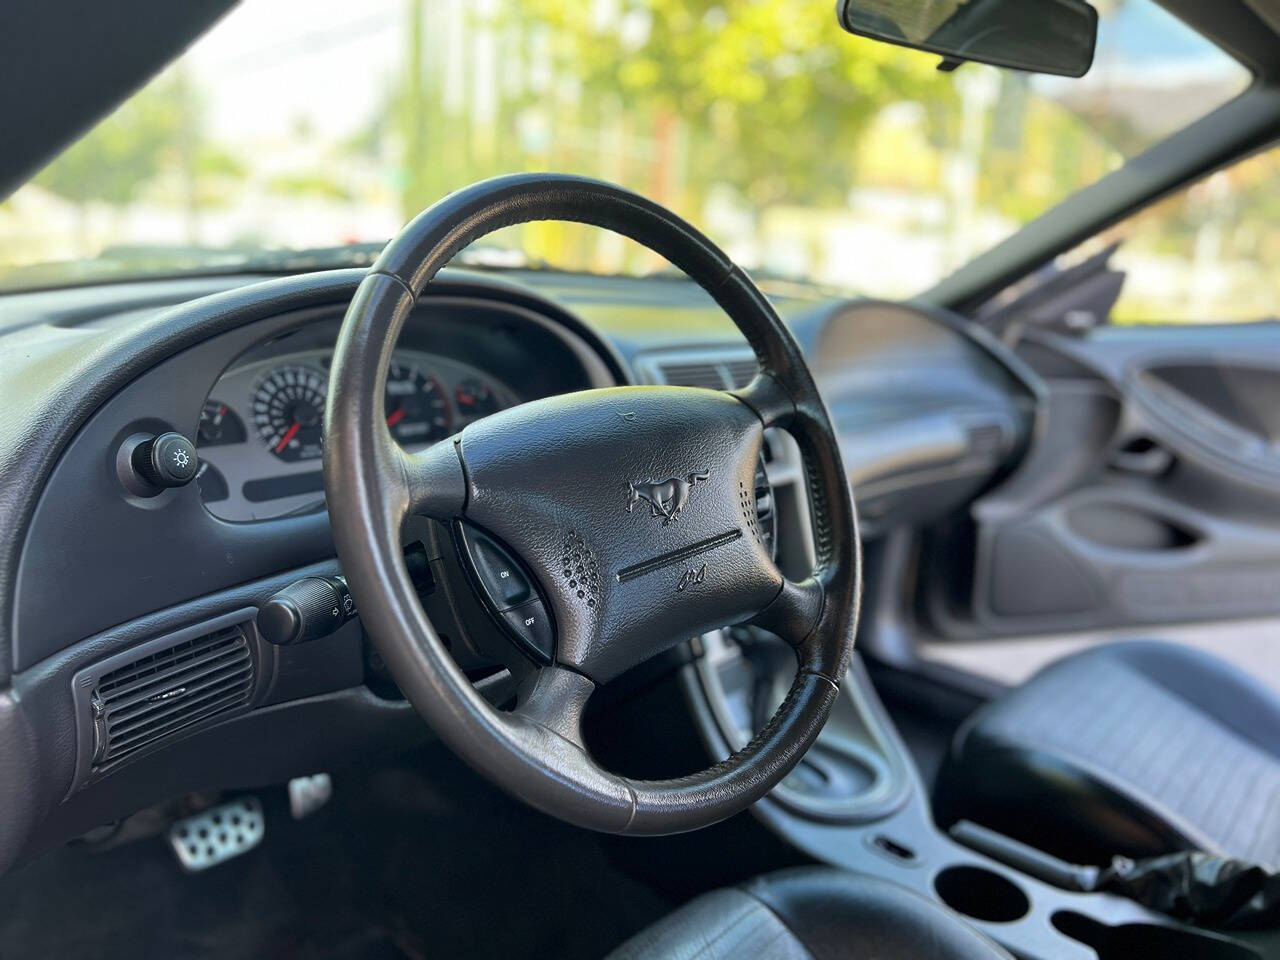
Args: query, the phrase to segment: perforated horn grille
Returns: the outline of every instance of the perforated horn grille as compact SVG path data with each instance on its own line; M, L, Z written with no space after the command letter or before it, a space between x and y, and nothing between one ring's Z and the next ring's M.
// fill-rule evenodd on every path
M775 520L772 488L769 484L763 458L758 463L752 487L740 482L739 487L740 506L743 517L751 533L772 555L775 551Z

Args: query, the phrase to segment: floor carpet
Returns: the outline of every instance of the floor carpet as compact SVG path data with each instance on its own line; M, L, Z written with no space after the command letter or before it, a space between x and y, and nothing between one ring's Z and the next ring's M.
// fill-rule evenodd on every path
M52 956L62 960L132 958L301 958L319 960L450 957L598 957L673 906L648 886L615 869L596 836L550 819L504 796L438 745L418 751L400 763L334 774L334 798L321 810L299 822L290 818L283 788L260 792L267 814L266 840L252 852L199 874L186 874L158 835L107 850L68 845L0 879L0 943L6 956Z

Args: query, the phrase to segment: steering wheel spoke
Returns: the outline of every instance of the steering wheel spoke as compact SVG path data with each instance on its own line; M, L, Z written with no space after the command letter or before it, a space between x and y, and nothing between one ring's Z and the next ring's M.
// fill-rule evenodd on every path
M782 589L772 603L751 619L750 623L778 636L793 647L802 648L817 627L822 614L824 593L821 583L816 577L810 576L803 580L784 579Z
M397 458L400 466L399 475L404 486L402 496L406 515L424 516L442 520L449 520L461 513L466 500L466 478L457 446L453 440L445 440L423 450L411 453L394 444L393 456Z
M791 395L784 385L767 372L761 371L744 387L733 392L734 396L756 412L765 428L778 426L785 428L795 414L795 404Z
M517 695L517 706L513 713L513 717L536 725L552 732L586 751L582 735L582 719L588 700L596 688L594 683L586 676L561 666L553 664L540 669L528 679Z

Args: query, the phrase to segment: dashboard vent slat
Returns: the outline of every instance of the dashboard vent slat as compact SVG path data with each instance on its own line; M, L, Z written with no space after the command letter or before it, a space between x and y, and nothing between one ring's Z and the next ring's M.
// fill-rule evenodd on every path
M969 446L971 453L987 456L999 454L1004 446L1005 438L1004 429L997 423L974 425L967 430Z
M250 665L246 662L231 665L201 680L180 680L175 682L174 686L145 700L122 709L104 708L103 719L112 737L140 726L158 722L164 717L182 710L188 704L193 703L207 693L212 694L223 692L237 681L250 679Z
M699 352L691 357L672 357L668 359L654 360L648 368L651 372L651 380L670 385L696 387L720 390L736 389L744 386L752 380L758 371L758 362L753 354L743 349L723 353Z
M234 648L168 674L157 676L152 682L118 693L99 693L104 706L109 705L115 716L126 717L134 713L145 713L150 706L163 701L165 693L181 685L189 689L204 684L228 672L242 669L249 657L247 648Z
M758 370L758 363L754 357L750 357L739 360L728 361L725 366L734 389L746 386L755 376Z
M662 363L659 368L666 384L678 386L700 387L719 390L725 389L727 385L723 375L718 365L709 362Z
M255 665L251 646L242 625L236 625L178 642L105 673L94 684L90 695L94 727L93 766L98 768L121 759L186 728L248 703L254 687Z
M162 718L157 722L130 732L109 734L103 762L117 760L167 735L178 731L200 720L213 716L242 701L250 687L247 683L227 691L201 698L185 705L181 712Z

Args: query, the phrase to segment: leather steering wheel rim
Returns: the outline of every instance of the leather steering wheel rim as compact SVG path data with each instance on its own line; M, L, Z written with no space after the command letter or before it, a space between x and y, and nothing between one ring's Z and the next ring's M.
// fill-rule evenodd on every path
M619 834L665 834L701 828L743 810L783 779L813 743L830 713L851 657L860 597L861 559L853 501L833 427L799 347L768 301L743 271L696 229L656 203L608 183L568 175L526 174L491 179L454 193L419 215L387 246L360 286L346 314L333 359L326 412L324 479L335 546L363 622L404 694L446 743L482 774L544 812L583 827ZM391 439L382 408L392 349L418 296L439 270L469 243L501 227L537 220L568 220L610 229L651 248L702 286L737 324L757 355L761 371L747 387L731 394L687 388L622 387L536 401L479 421L453 439L408 455ZM666 781L638 781L599 768L582 743L581 712L597 683L706 627L718 615L765 625L795 647L799 668L789 693L769 723L741 750L696 775ZM555 664L541 668L511 713L491 708L456 666L423 611L400 554L401 526L411 513L496 527L534 572L561 629ZM754 470L765 426L787 429L801 447L813 516L818 563L804 581L787 580L752 538L751 518L734 496L744 470ZM650 516L620 512L628 465L638 477L646 468L708 481L676 506L661 500ZM587 607L559 578L559 543L565 535L600 553L600 602ZM659 569L693 551L713 569L708 590L675 601ZM663 542L679 548L622 570L616 564ZM569 462L594 468L590 487L573 488ZM511 470L513 456L537 490L526 495ZM592 463L609 460L615 448L620 473ZM670 624L672 636L654 640L655 628ZM594 511L582 503L602 487ZM559 479L552 468L570 455Z

